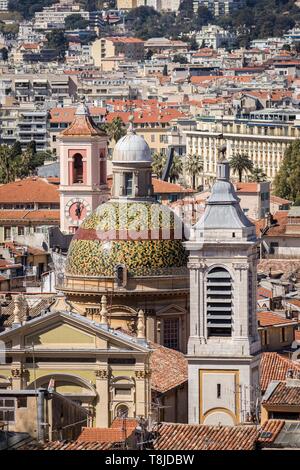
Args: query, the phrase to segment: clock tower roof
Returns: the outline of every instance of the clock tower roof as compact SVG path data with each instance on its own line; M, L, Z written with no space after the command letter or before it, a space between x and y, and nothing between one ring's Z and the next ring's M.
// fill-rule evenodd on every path
M103 130L99 129L93 120L91 116L88 108L84 102L81 102L77 107L77 108L73 122L70 124L68 128L61 132L60 136L92 136L90 137L97 136L106 136L106 134Z

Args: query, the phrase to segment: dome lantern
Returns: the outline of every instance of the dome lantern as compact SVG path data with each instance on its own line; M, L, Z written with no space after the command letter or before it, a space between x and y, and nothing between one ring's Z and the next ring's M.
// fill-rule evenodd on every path
M152 162L151 151L147 143L143 137L136 134L133 125L133 115L129 119L129 124L127 132L116 144L114 149L112 161L113 169L113 179L112 198L147 199L153 195L152 180Z

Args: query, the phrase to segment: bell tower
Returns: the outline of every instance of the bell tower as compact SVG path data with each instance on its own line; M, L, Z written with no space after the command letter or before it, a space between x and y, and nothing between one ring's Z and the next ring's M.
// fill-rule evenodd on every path
M188 344L189 406L189 423L233 425L249 421L253 417L259 394L260 339L258 335L256 315L256 288L257 240L254 226L247 218L240 207L239 200L230 179L230 166L224 155L217 164L217 180L214 185L203 216L192 229L190 240L184 244L189 253L190 287L190 332Z
M107 163L107 135L97 127L91 117L88 109L84 102L81 102L76 109L74 120L66 130L62 131L59 137L60 143L60 228L63 233L74 233L86 216L90 214L101 202L107 200L108 196L107 179L106 169Z

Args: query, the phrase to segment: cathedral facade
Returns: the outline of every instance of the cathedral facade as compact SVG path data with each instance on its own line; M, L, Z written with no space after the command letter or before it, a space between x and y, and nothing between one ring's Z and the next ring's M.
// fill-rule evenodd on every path
M126 135L116 144L112 159L113 183L111 197L107 202L106 177L106 156L105 137L93 124L87 108L81 103L76 113L74 122L61 135L61 220L61 230L65 232L75 231L67 257L64 278L57 287L64 292L74 311L92 320L99 321L101 296L106 295L108 302L108 313L110 325L115 328L121 328L132 333L136 332L138 312L142 308L146 319L146 337L155 342L186 353L189 326L188 319L189 276L187 266L187 253L183 246L184 228L180 219L167 207L156 202L153 196L151 173L151 155L149 146L142 137L138 136L130 125ZM82 160L82 166L77 162Z

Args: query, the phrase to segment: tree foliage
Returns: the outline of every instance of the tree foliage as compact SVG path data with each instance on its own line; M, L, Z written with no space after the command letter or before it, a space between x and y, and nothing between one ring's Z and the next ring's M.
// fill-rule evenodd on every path
M32 18L36 12L41 11L45 7L50 6L53 4L58 2L58 0L33 0L35 1L29 0L10 0L9 3L9 10L11 11L15 11L19 12L22 16L23 18L28 19Z
M262 182L267 180L267 175L258 167L254 167L251 172L251 174L249 177L249 181L254 182Z
M79 14L71 14L65 18L65 28L68 30L82 29L86 29L88 27L89 23L89 21L85 19Z
M64 59L67 45L67 41L63 31L59 30L54 30L46 34L47 44L48 48L53 49L55 49L57 53L57 57L62 60Z
M286 150L282 164L280 169L275 178L274 185L274 191L275 195L284 198L295 201L300 199L300 140L295 140Z
M126 128L124 123L120 117L116 117L110 123L106 123L100 127L107 133L109 140L112 140L116 142L122 138L126 133Z
M241 154L237 154L232 157L229 162L231 167L233 171L233 173L237 173L239 178L239 182L242 182L242 179L243 173L248 172L252 173L253 169L253 164L252 162L247 155Z
M163 171L165 167L167 160L166 155L161 153L154 153L152 157L152 170L153 174L157 176L160 179L162 177Z
M203 162L199 156L195 154L191 154L186 157L185 165L185 169L188 175L192 177L192 188L196 190L196 177L200 175L202 173L203 169Z
M34 141L29 143L25 151L23 151L19 142L17 141L12 146L2 145L0 147L0 183L3 184L11 182L18 178L23 178L35 173L36 168L44 163L46 156L44 152L36 152L36 146Z

